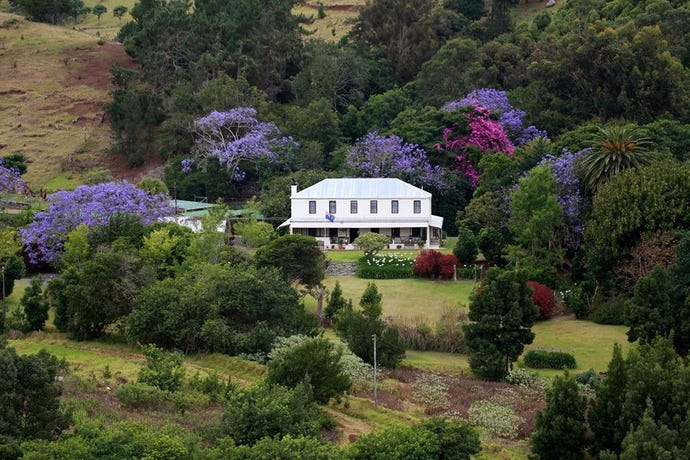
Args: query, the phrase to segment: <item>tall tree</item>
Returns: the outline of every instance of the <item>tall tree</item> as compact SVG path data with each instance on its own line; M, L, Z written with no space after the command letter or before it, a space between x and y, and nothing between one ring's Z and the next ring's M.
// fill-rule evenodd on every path
M586 404L585 399L579 395L577 383L571 375L567 374L555 378L547 397L547 407L537 414L535 430L531 440L533 453L541 460L559 459L568 460L582 460L586 442L585 408Z
M495 267L489 270L480 287L471 297L469 317L471 323L463 327L468 344L471 368L478 376L494 380L502 379L507 375L511 364L520 356L526 344L530 344L535 339L531 328L539 313L538 309L533 303L531 290L526 284L528 279L526 273L515 270L501 270Z

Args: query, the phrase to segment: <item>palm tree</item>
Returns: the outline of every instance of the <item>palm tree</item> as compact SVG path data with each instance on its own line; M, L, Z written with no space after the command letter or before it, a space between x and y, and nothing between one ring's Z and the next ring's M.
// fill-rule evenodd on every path
M628 169L637 168L647 165L654 159L654 153L650 149L653 144L638 127L629 125L612 125L604 128L598 127L599 132L592 140L592 151L581 160L584 186L593 195L601 184L612 177Z

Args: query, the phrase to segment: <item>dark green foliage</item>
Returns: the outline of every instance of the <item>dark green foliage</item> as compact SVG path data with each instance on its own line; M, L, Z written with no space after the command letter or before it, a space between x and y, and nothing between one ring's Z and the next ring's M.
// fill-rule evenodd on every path
M21 257L15 255L11 255L6 260L2 261L4 268L5 296L7 297L12 294L16 280L21 279L25 273L25 266Z
M21 176L27 171L27 158L24 154L18 153L15 153L2 157L3 161L3 166L6 168L11 168L17 170Z
M575 315L577 319L585 319L589 314L589 309L584 291L582 287L578 285L572 287L564 294L564 300L566 308Z
M113 100L105 108L111 119L111 126L117 142L113 148L115 152L123 155L128 165L133 167L143 164L145 155L152 146L152 128L163 120L163 115L160 97L149 88L142 87L137 72L115 65L111 71L116 89L112 92Z
M65 286L59 288L55 300L59 301L60 315L59 325L70 331L73 337L79 340L89 339L102 335L107 327L129 313L133 306L133 301L139 293L142 287L150 282L150 278L143 269L140 259L135 255L130 247L125 246L122 250L103 248L97 251L79 267L71 266L60 275Z
M605 300L593 308L591 315L591 320L599 324L616 325L621 325L625 324L625 305L628 298L626 295L619 295Z
M516 360L522 353L525 345L531 343L534 337L531 327L538 315L538 310L532 301L532 291L526 286L527 277L525 273L518 271L504 271L497 268L490 268L481 286L471 297L469 318L471 323L463 327L470 352L470 367L479 376L493 380L499 380L507 375L510 363Z
M530 350L524 354L523 360L527 367L542 369L574 369L578 366L573 355L563 352L557 352L553 351L549 352L542 350Z
M370 282L360 300L361 310L344 309L336 316L335 327L337 335L347 343L352 352L366 362L372 364L374 363L373 335L377 335L377 364L389 368L395 368L401 361L405 351L404 344L400 338L398 330L394 326L386 325L380 317L382 312L381 303L381 296L374 282Z
M678 299L674 301L673 296L675 287L671 273L662 267L657 266L648 274L639 279L635 287L633 298L625 303L625 324L630 327L627 333L629 342L633 342L639 339L640 343L652 344L657 335L672 340L678 352L687 353L687 345L690 341L690 319L688 315L689 304Z
M380 430L359 438L349 449L348 458L355 460L404 460L408 459L431 460L439 459L446 460L454 459L463 460L469 460L473 454L478 453L481 448L478 434L471 426L463 422L450 422L440 419L429 419L416 426L395 426Z
M594 432L593 447L594 452L607 450L618 451L627 427L623 427L621 418L625 396L625 390L628 379L625 368L625 364L620 346L616 344L613 349L612 357L607 370L607 376L596 389L596 396L588 412L588 421L590 430Z
M621 460L666 459L678 459L687 458L690 454L690 447L687 443L687 434L670 429L664 422L655 420L652 400L648 400L647 407L637 429L629 431L622 444Z
M318 247L314 238L307 236L293 234L280 237L259 248L254 256L257 267L275 267L280 270L286 281L290 284L297 281L310 288L320 284L325 276L325 257L322 251Z
M270 385L263 383L248 389L231 394L228 400L228 410L224 413L221 425L221 432L225 435L230 436L237 444L252 445L264 437L281 437L289 434L295 436L314 436L318 434L320 411L313 399L308 385L302 384L293 390L279 385Z
M491 265L501 266L504 262L503 255L505 248L505 242L503 234L501 231L494 227L488 226L490 227L483 227L477 235L476 240L477 246L487 262Z
M138 382L156 387L164 391L174 392L179 390L182 385L185 372L183 365L183 357L180 353L172 352L168 352L159 348L154 345L146 345L142 347L142 352L146 358L146 365L140 369L138 377Z
M70 416L60 411L59 398L63 389L54 381L62 365L56 357L43 350L35 354L19 356L13 348L4 346L0 350L0 420L0 450L12 450L11 444L15 441L27 439L53 439L70 425ZM2 436L10 447L3 448Z
M466 225L458 228L458 237L457 242L453 250L453 253L461 264L473 264L476 260L478 253L478 249L477 240L473 232Z
M596 397L589 412L589 423L594 436L593 451L597 452L607 450L617 453L630 449L625 458L651 458L634 456L633 451L644 452L643 442L651 449L677 447L681 453L690 440L688 429L690 404L685 396L690 386L690 376L686 364L675 352L671 341L658 337L654 342L631 349L626 360L622 358L619 347L614 348L614 356L609 367L609 374L596 389ZM636 440L623 445L625 437ZM677 440L670 442L675 435ZM681 455L672 458L685 458ZM649 421L654 421L655 428Z
M582 460L586 445L585 434L586 433L585 414L586 400L579 395L577 383L574 378L566 373L565 377L558 376L554 379L553 386L548 394L547 407L537 414L535 429L532 439L532 451L539 459L546 460L552 459L575 460Z
M314 318L306 314L303 307L298 301L297 293L283 280L281 275L273 270L261 270L241 265L221 264L217 265L202 264L192 266L177 278L158 281L143 290L135 307L126 322L127 335L133 340L145 343L153 343L167 348L175 347L191 353L203 350L231 353L268 353L276 336L310 331L315 325Z
M454 10L471 20L479 20L484 13L484 2L481 0L445 0L444 3L445 7L449 9Z
M22 306L25 314L28 328L30 331L41 330L45 322L48 318L48 314L49 306L44 297L42 285L43 283L42 278L34 277L26 288L24 294L20 300Z
M349 301L344 298L343 295L342 289L338 280L336 280L336 283L328 298L327 304L324 312L327 319L332 321L337 316L339 312L347 308L352 309L352 305L351 298Z
M321 337L306 340L303 344L290 349L284 356L269 361L267 381L270 384L279 384L293 389L308 379L312 387L313 397L317 403L326 404L331 397L338 397L351 386L350 378L345 374L340 360L342 355L330 341Z

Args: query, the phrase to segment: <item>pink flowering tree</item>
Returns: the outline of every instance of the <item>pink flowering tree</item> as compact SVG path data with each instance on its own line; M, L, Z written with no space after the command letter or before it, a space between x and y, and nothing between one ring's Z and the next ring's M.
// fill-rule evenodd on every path
M471 183L472 188L476 188L479 176L476 166L478 162L477 154L489 152L501 152L512 156L515 149L502 125L492 117L491 111L481 106L475 106L463 114L467 125L459 122L452 128L445 128L443 132L443 142L436 145L438 152L454 153L456 155L453 167L461 177L468 179Z
M203 166L203 159L215 157L222 165L226 167L233 180L240 181L245 177L245 173L242 169L243 165L251 163L258 164L269 164L273 165L287 162L287 157L297 145L291 138L283 136L277 126L273 123L258 121L257 112L253 107L237 107L224 112L214 111L207 115L194 121L193 127L196 137L196 143L193 150L194 158L183 160L182 165L183 171L190 172L197 158Z
M82 185L71 191L60 191L47 196L48 209L35 214L34 219L29 225L20 231L20 236L25 246L30 262L34 264L45 263L53 264L58 260L67 234L81 224L93 227L106 225L112 215L120 213L137 215L145 226L173 213L168 204L169 196L162 194L152 195L128 182L110 182L93 185Z

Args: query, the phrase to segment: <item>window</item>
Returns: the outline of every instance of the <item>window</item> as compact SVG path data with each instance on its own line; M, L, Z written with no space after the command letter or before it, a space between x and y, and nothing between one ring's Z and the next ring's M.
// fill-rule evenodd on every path
M358 202L355 200L351 200L350 203L350 213L353 214L357 214L358 212Z
M329 201L329 213L331 214L335 214L336 212L336 201Z
M376 214L378 209L378 204L377 200L371 200L370 203L370 213L372 214Z
M391 211L393 214L397 214L399 211L399 201L397 200L392 200L391 203Z
M414 200L413 203L413 211L416 215L417 214L421 213L421 200Z
M316 201L309 201L309 214L316 214Z

